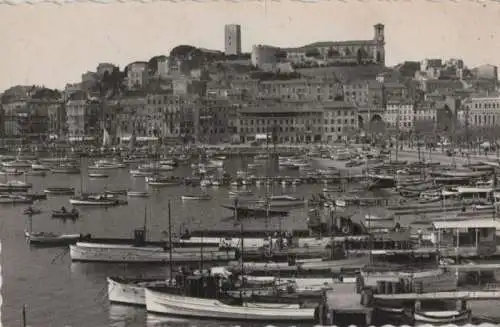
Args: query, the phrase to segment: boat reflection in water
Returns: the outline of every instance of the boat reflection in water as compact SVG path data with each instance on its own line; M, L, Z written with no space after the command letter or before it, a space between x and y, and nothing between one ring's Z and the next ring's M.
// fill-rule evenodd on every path
M109 327L124 327L129 325L131 323L136 321L138 325L141 321L143 325L145 317L145 310L139 310L136 308L124 305L109 305Z
M237 321L218 321L210 319L193 319L173 317L168 317L151 313L147 313L146 318L146 326L149 327L220 327L258 327L287 327L291 326L300 327L311 326L311 324L301 324L293 323L295 324L277 323L269 324L261 323Z

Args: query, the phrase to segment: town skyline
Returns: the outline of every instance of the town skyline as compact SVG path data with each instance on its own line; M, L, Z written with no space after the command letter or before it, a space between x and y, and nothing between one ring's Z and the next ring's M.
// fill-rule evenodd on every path
M0 91L15 85L44 85L50 88L62 89L65 85L79 80L82 73L94 69L99 62L110 62L123 68L130 62L148 60L155 55L167 55L173 47L183 44L224 51L224 24L241 24L242 50L248 53L253 45L262 44L283 47L301 46L319 41L363 40L372 38L372 26L377 23L386 25L386 63L388 67L402 62L430 58L460 58L470 67L485 64L499 65L500 61L495 55L500 52L500 27L488 23L500 18L500 8L495 4L462 3L458 4L414 3L358 3L346 3L320 3L308 5L306 17L295 18L301 5L293 3L260 3L228 4L222 10L219 3L196 3L170 4L165 3L137 4L124 3L103 5L93 4L66 5L61 7L48 5L4 7L0 14L0 38L4 44L4 55L0 65ZM193 10L199 11L207 15L200 18ZM174 5L178 11L175 15L169 11ZM429 23L414 28L417 21ZM473 17L467 24L463 23L465 17ZM138 19L121 19L125 16ZM78 19L73 17L77 11Z

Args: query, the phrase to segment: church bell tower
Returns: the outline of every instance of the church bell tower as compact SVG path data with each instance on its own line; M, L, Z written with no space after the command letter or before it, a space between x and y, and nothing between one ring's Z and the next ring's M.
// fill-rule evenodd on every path
M384 29L384 25L379 23L379 24L374 25L374 37L375 45L373 55L374 62L378 64L382 64L385 65L385 42Z

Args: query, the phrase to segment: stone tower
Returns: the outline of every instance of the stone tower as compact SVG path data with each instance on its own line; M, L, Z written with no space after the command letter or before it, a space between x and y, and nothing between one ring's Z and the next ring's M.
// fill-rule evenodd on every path
M225 25L225 55L237 55L241 54L241 29L240 25L235 24L231 24L229 25Z
M384 29L384 25L379 23L379 24L374 25L374 37L375 45L373 49L373 58L376 63L385 65L385 42Z

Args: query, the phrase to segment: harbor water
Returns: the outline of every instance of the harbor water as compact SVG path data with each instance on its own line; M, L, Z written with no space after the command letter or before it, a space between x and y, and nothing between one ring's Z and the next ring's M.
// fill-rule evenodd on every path
M110 305L107 300L106 279L107 275L138 276L161 276L167 274L168 266L135 266L120 264L71 263L68 251L60 248L30 248L26 243L24 235L28 218L22 214L23 206L4 205L0 207L1 217L0 224L2 279L2 326L21 326L22 306L26 305L27 324L31 326L76 326L80 327L129 326L261 326L266 325L261 323L201 321L146 315L145 309L125 306ZM148 237L154 240L165 238L163 231L168 231L168 201L172 200L172 216L173 230L178 234L186 229L235 228L232 212L219 206L230 203L227 187L209 188L208 192L214 197L211 201L180 201L181 195L200 191L199 187L177 186L152 189L150 198L129 198L129 205L107 208L80 208L80 218L74 221L51 218L50 211L59 209L63 206L70 207L67 196L49 196L48 200L38 202L33 206L42 210L41 214L32 217L32 231L91 234L98 237L132 237L133 230L144 226L146 209ZM106 179L88 179L84 167L82 188L80 175L55 175L48 173L46 177L28 177L28 182L33 183L33 192L42 192L44 188L54 186L73 186L78 192L81 188L86 192L97 192L105 189L131 189L140 191L148 189L143 178L132 178L127 169L105 171L111 175ZM270 228L288 230L306 227L306 207L292 211L288 218L248 219L244 221L244 228ZM306 185L284 188L277 184L272 192L276 194L285 193L308 197L322 190L323 185ZM474 314L500 317L497 303L474 304ZM227 170L231 172L244 167L240 159L229 163ZM171 174L190 175L192 170L188 167L179 167ZM254 192L263 194L267 191L265 186L260 189L253 186ZM298 175L299 171L287 171L286 176Z

